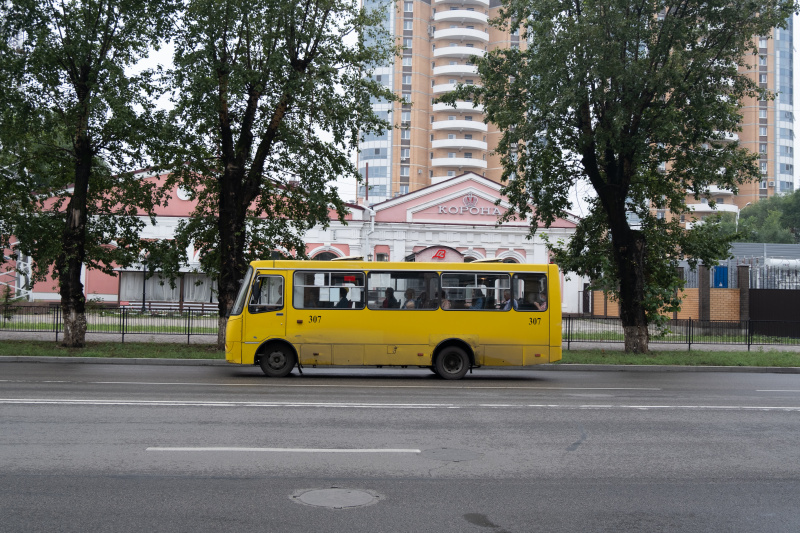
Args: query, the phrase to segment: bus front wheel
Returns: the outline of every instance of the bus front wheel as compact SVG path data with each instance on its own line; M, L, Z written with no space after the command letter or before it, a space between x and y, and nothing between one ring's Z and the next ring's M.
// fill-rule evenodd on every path
M296 355L286 346L275 345L268 346L262 355L259 362L262 370L267 377L285 377L290 373L296 364Z
M454 380L463 378L466 374L469 368L469 358L465 351L455 346L450 346L442 350L436 358L434 369L435 373L444 379Z

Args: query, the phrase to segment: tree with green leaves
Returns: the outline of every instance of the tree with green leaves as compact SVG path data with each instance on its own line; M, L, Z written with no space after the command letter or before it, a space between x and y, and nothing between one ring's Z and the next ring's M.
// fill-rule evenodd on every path
M31 256L39 280L51 269L58 282L64 319L64 345L78 347L84 345L86 327L84 290L81 277L84 266L113 274L114 267L128 265L137 260L142 244L138 236L143 223L139 212L152 213L159 191L130 171L147 163L148 142L161 131L154 108L154 85L151 71L133 75L128 70L160 43L170 26L173 7L167 0L7 0L0 7L0 75L2 79L0 139L5 186L15 193L0 202L15 202L10 210L4 205L4 232L20 239L15 253Z
M328 225L331 209L342 219L346 210L332 182L339 177L359 176L349 156L363 132L378 131L389 126L372 111L371 99L395 100L393 93L370 78L371 68L388 60L396 53L393 39L380 29L381 12L368 12L349 0L312 0L290 3L279 0L194 0L187 3L175 42L173 85L175 96L174 122L180 131L173 178L198 201L189 221L178 228L174 257L186 261L183 252L190 244L200 253L202 270L216 276L220 316L219 343L222 347L228 314L250 259L270 257L274 250L305 256L304 232L317 224ZM175 276L175 262L161 264L167 275Z
M736 240L742 242L754 242L794 244L800 242L800 190L788 195L776 195L747 206L740 211L738 226L738 235Z
M648 352L648 324L681 304L674 295L681 282L672 266L681 258L712 264L727 251L727 239L714 228L697 225L691 232L681 228L678 215L688 212L685 195L708 196L710 184L736 192L741 183L759 178L756 156L737 144L730 134L740 129L742 99L770 97L746 73L756 61L755 37L769 35L774 26L784 27L795 8L791 0L719 1L609 0L504 0L495 24L505 28L521 26L524 48L493 51L476 60L483 86L467 86L444 99L451 102L469 96L485 107L487 120L496 124L503 133L497 149L503 164L504 191L515 208L506 216L529 216L533 232L540 222L547 226L570 210L570 188L580 181L590 184L589 214L580 221L571 242L555 246L555 258L562 268L598 280L618 298L627 351Z

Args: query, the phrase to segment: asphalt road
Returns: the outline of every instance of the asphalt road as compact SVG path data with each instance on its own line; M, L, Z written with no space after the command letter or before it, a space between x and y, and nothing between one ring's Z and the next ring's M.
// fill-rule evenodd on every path
M1 363L0 368L0 531L125 531L416 532L643 531L800 532L800 375L690 372L477 371L460 382L443 382L426 370L356 369L310 369L281 380L265 379L257 369L228 366L152 366L39 363Z

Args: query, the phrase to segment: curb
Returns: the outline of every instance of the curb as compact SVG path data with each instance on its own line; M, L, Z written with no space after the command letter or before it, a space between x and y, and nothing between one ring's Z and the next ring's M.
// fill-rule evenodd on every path
M0 356L0 363L9 362L46 363L71 364L101 364L124 365L153 365L176 366L221 366L228 365L227 361L223 360L203 359L167 359L145 358L115 358L93 357L70 357L48 356Z
M640 372L712 372L800 374L800 367L768 367L746 366L691 366L669 365L611 365L558 363L537 365L533 367L496 367L503 370L574 371ZM70 357L22 356L0 356L0 363L15 362L71 364L151 365L176 366L229 366L226 360L200 359L170 359L136 358ZM369 368L365 367L329 367L332 368Z

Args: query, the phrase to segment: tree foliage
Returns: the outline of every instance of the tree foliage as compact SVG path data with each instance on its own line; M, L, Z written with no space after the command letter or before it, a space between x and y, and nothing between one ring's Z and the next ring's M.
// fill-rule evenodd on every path
M159 196L155 186L146 184L129 170L145 165L148 141L160 131L154 107L152 73L130 74L127 70L159 43L169 27L170 2L158 0L8 0L0 6L0 69L4 90L0 98L0 144L2 152L4 198L4 235L14 235L20 240L15 252L31 257L39 280L50 270L58 281L65 321L64 344L82 347L85 335L85 299L80 275L84 265L113 274L113 267L136 261L141 245L138 234L143 224L138 211L151 212Z
M492 51L476 61L483 87L466 86L443 99L450 102L468 95L485 107L487 120L497 124L503 133L496 152L501 154L505 192L519 215L530 217L532 232L540 222L548 225L569 213L571 187L582 180L590 183L589 215L580 221L574 239L555 248L556 261L565 269L600 280L618 297L628 351L648 351L648 323L680 304L673 295L680 282L673 266L681 257L712 263L725 253L728 238L707 226L685 231L676 220L687 211L685 195L708 196L710 184L736 192L741 183L758 178L757 157L729 139L740 129L742 99L769 97L745 72L754 62L756 36L769 34L773 26L784 25L793 10L792 1L690 0L671 2L660 0L504 0L496 25L508 28L521 24L523 41L528 47ZM633 225L631 215L641 222Z
M172 87L175 92L174 123L178 125L179 150L175 159L174 178L198 202L189 222L181 225L177 233L178 255L190 244L200 252L202 270L217 275L222 344L226 311L230 309L249 259L269 257L274 250L305 256L304 231L317 224L327 225L331 208L343 218L345 207L332 183L337 177L359 176L347 152L356 148L360 133L385 129L388 125L372 111L370 100L380 96L390 102L395 98L390 91L368 77L374 65L387 62L395 52L392 40L378 29L379 14L367 12L349 0L313 0L289 3L278 0L195 0L188 3L177 34Z
M745 207L740 213L738 225L739 234L737 240L743 242L781 243L788 244L800 243L800 190L791 194L782 196L776 195Z

